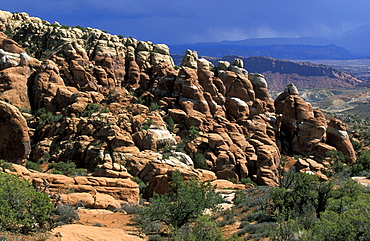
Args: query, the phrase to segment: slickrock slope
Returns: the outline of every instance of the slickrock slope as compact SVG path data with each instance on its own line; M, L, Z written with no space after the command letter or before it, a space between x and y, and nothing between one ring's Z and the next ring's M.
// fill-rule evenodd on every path
M249 74L239 58L231 62L221 61L215 66L205 59L199 59L195 51L187 50L181 67L175 66L166 45L115 36L96 29L72 28L48 23L37 18L33 18L24 13L11 13L0 11L0 24L11 39L2 34L0 69L0 100L21 109L28 122L28 127L23 124L19 129L28 128L31 150L29 159L34 161L63 162L71 161L94 172L94 177L67 177L69 183L76 189L88 189L94 196L108 193L118 200L138 202L136 197L129 200L108 187L117 187L131 175L139 178L149 185L145 188L148 196L155 192L162 193L166 191L173 172L179 169L185 178L197 178L203 180L251 178L261 185L279 185L279 168L282 155L300 154L311 158L303 162L301 170L310 170L321 176L326 151L336 148L349 155L349 162L354 162L356 158L343 125L337 120L332 120L330 125L320 111L312 110L311 105L299 97L297 89L292 84L274 101L269 96L267 82L262 74ZM50 181L49 174L32 174L37 182ZM15 158L7 154L7 149L0 148L0 158L15 162ZM17 109L7 114L9 120L16 120L21 113ZM26 144L26 131L12 137L12 141L22 140ZM24 159L29 157L24 145L19 145L19 155ZM15 125L15 121L2 121L0 128L6 129ZM209 170L197 169L199 161L204 159ZM9 136L0 135L0 145L9 141ZM35 115L27 114L25 109L30 109Z

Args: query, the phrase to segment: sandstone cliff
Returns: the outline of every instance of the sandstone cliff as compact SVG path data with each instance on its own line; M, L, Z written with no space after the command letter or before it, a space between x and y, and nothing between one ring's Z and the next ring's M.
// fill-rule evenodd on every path
M266 77L259 74L249 74L240 58L232 61L219 61L216 66L204 59L199 58L195 51L187 50L180 67L175 66L166 45L115 36L96 29L61 26L57 23L51 24L23 13L11 13L0 11L0 24L8 35L0 33L2 56L0 60L0 133L10 133L0 136L0 157L6 160L19 163L23 160L42 161L46 163L71 161L93 172L94 177L80 178L69 178L70 185L83 185L75 188L88 189L94 195L108 193L122 201L128 200L127 196L120 196L107 187L119 187L121 178L138 177L147 184L146 191L149 196L154 192L162 193L168 190L168 183L174 170L180 170L184 177L204 180L252 178L256 183L264 185L278 185L280 178L279 166L283 155L301 155L308 157L302 170L311 170L322 177L323 165L326 151L336 148L348 155L348 162L355 162L356 157L343 124L336 120L328 122L320 111L312 109L311 105L302 99L294 85L288 85L285 91L274 101L269 97ZM37 174L43 179L37 182L53 182L54 178ZM10 155L8 146L12 147L17 155ZM109 180L95 178L99 177L114 178ZM129 200L137 201L137 195Z

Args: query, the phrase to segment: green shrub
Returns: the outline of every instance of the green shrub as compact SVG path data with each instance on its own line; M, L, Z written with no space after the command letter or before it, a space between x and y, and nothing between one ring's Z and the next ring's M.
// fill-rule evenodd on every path
M360 151L362 149L362 145L361 143L356 141L352 138L350 138L351 143L355 151Z
M195 138L199 137L199 128L194 126L191 126L189 130L189 136L190 140L194 140Z
M175 240L184 241L210 241L208 240L217 241L224 241L222 231L218 226L216 222L209 216L207 215L203 215L205 216L200 216L196 219L192 225L186 225L177 231Z
M184 141L181 142L176 145L176 150L177 152L181 152L186 154L185 148L186 144L186 142Z
M26 232L30 231L48 219L53 209L53 205L50 201L50 199L46 194L38 192L26 181L19 178L13 175L4 173L0 173L0 230L4 230Z
M141 193L143 193L145 188L147 187L147 184L142 181L139 177L134 177L131 179L139 185L139 189Z
M77 28L83 31L87 31L88 29L79 25L73 27L76 28Z
M362 173L363 172L369 172L370 170L370 150L363 150L358 157L357 162L351 166L352 175L358 175Z
M153 123L153 120L150 119L148 120L147 121L142 127L144 130L148 130Z
M6 169L13 171L14 171L13 164L9 162L3 161L5 160L0 160L0 167L4 173Z
M226 225L228 225L232 224L236 222L235 217L235 216L239 215L238 214L234 212L231 212L227 214L226 215L223 220L222 219L219 223L219 225L222 227Z
M259 210L261 211L247 213L241 220L242 221L252 222L254 221L261 222L265 222L276 221L275 218L270 215L270 214L263 210Z
M204 169L208 170L209 168L208 163L207 165L206 159L204 155L200 153L197 153L195 156L193 162L194 160L194 167L197 168Z
M37 171L41 172L39 171L41 171L40 167L40 163L36 163L31 161L27 161L26 163L26 167L27 169L31 169Z
M100 111L100 113L109 113L110 111L110 110L106 108L102 108Z
M47 167L54 169L53 173L56 174L70 175L77 176L84 176L87 174L87 170L82 168L76 168L76 164L68 162L59 162L57 163L52 163Z
M167 128L171 133L174 129L175 123L172 117L170 115L166 120L167 126Z
M89 103L81 114L82 117L91 117L92 114L100 111L101 107L101 104L91 103Z
M137 104L141 104L144 105L145 104L145 100L140 97L138 98L137 98L136 102Z
M349 170L349 168L345 163L347 158L341 151L331 150L327 152L327 157L329 157L332 163L330 167L329 166L329 171L326 173L325 174L329 176L332 176L339 173L343 173Z
M248 184L249 183L255 186L256 188L257 184L253 181L252 181L250 177L246 178L241 178L241 181L239 181L243 184Z
M156 111L160 109L159 105L157 104L159 103L154 103L153 101L150 105L149 110L152 111Z
M63 115L61 114L54 115L52 112L46 112L45 108L43 107L36 111L35 115L40 118L38 120L38 121L40 124L43 123L48 123L57 122L63 119Z
M137 221L145 233L148 224L155 222L163 226L172 227L176 229L181 227L186 224L193 221L203 214L203 210L208 209L215 210L217 205L222 202L222 198L219 194L215 192L215 188L209 183L202 183L197 180L184 181L179 171L175 171L172 176L172 182L170 188L170 192L163 195L155 194L150 200L150 206L142 207L139 211L139 216Z
M160 241L164 240L162 236L158 234L153 234L155 235L152 235L148 237L148 241Z

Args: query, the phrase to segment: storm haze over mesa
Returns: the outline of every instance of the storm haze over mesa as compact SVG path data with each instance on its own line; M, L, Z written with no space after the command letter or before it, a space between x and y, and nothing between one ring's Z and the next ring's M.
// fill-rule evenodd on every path
M131 36L139 40L148 40L155 43L180 44L202 42L217 42L227 40L240 40L250 38L271 38L282 37L286 38L307 37L314 37L335 39L340 38L343 34L352 29L363 25L370 24L370 1L366 0L349 1L345 0L283 0L279 1L273 0L237 0L225 1L217 0L209 1L201 0L173 1L165 0L150 1L138 0L78 0L42 0L26 1L15 0L11 1L4 1L1 5L2 10L13 12L26 12L31 16L39 17L52 23L56 21L63 25L90 27L101 29L113 34L120 34L126 37Z

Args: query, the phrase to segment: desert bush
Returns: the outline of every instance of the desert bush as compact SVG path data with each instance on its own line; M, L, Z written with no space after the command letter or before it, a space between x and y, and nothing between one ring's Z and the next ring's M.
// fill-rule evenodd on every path
M253 208L266 209L268 205L267 204L271 197L271 195L273 188L264 186L260 186L256 188L251 188L244 191L237 191L235 197L233 201L236 206L239 207L243 207L243 211L247 211L251 208Z
M94 223L93 226L98 227L103 227L106 225L99 223Z
M40 167L40 163L36 163L31 161L27 161L26 163L26 167L27 169L31 169L37 171L41 171Z
M60 204L56 206L57 207L53 210L54 220L54 221L57 226L66 224L75 221L79 220L79 216L75 208L75 207L72 206L67 204Z
M239 215L238 214L234 212L231 212L227 214L226 215L223 220L222 219L219 223L219 226L223 227L223 226L232 224L236 222L235 217L235 216Z
M352 177L353 176L366 174L370 172L370 150L365 150L361 152L360 153L356 163L351 166Z
M43 107L42 107L35 112L35 117L36 115L39 119L38 118L38 123L42 124L43 123L49 123L56 122L60 121L63 117L63 115L61 114L56 114L56 115L51 112L46 112L45 108Z
M199 128L194 126L190 126L189 133L188 137L189 137L190 140L194 140L195 138L199 137Z
M175 240L184 241L206 241L210 240L215 241L224 241L222 231L218 226L216 222L210 216L206 215L202 216L199 216L194 222L194 223L188 225L184 225L182 228L177 231L175 236L176 236Z
M245 223L245 225L243 225L242 229L237 232L237 235L240 236L247 234L247 238L246 236L245 240L262 240L265 238L269 237L270 230L276 227L277 225L276 223L272 222L270 223L259 223L253 224Z
M193 162L194 160L194 167L197 168L204 169L208 170L209 168L208 163L207 165L206 159L204 155L200 153L197 153L195 156Z
M175 123L172 117L170 116L168 116L166 120L167 128L171 133L174 129Z
M102 108L100 111L100 113L109 113L110 111L110 110L106 108Z
M156 235L152 235L148 237L148 241L159 241L164 240L162 236L158 234L154 234Z
M133 214L137 213L139 208L138 204L134 203L124 203L126 204L121 204L121 210L125 211L128 214Z
M252 221L263 222L272 222L277 220L268 213L268 212L260 210L261 211L247 213L241 220L241 221L254 222Z
M13 171L14 171L14 169L12 163L2 160L0 160L0 167L4 173L6 169Z
M149 119L149 121L148 119L146 123L142 125L142 127L144 130L148 130L153 123L153 120Z
M157 104L159 103L154 103L153 101L150 105L149 110L152 111L156 111L160 109L159 105Z
M89 103L81 114L82 117L91 117L92 114L100 111L101 107L101 104L93 103Z
M30 231L48 219L53 209L53 205L50 201L50 199L46 194L38 192L26 181L19 178L13 175L4 173L0 173L0 230L7 230L25 232Z
M241 178L240 182L243 184L249 184L247 183L254 185L254 187L257 187L257 184L253 181L252 181L250 177L246 177L248 178Z
M139 215L137 222L143 230L144 232L148 232L147 228L148 224L155 222L163 226L177 229L201 216L205 209L215 210L217 205L222 202L222 198L219 194L215 192L215 187L208 183L202 183L197 180L184 181L179 171L175 171L172 176L172 182L170 188L170 192L163 195L155 194L150 200L150 205L142 207L139 211Z
M341 175L344 173L349 171L350 170L349 166L348 166L345 164L347 156L344 155L341 151L331 150L326 153L327 157L329 157L331 161L331 165L328 167L328 171L325 174L330 177L333 176L337 175Z
M370 202L370 195L366 193L365 187L350 178L344 178L340 176L335 176L335 180L321 181L314 175L310 175L305 173L289 173L287 176L288 180L283 181L285 187L259 187L237 192L233 203L237 205L233 212L247 212L241 220L240 230L236 233L240 236L244 236L245 240L259 240L267 238L270 240L370 240L370 212L367 210Z
M148 185L142 181L139 177L134 177L131 179L139 185L140 194L141 193L143 193L145 189Z
M352 138L350 138L351 143L353 147L356 152L361 150L362 148L362 144L360 142L356 141Z
M76 164L75 163L65 162L58 162L56 163L52 163L48 165L48 167L54 169L53 174L74 175L72 176L85 176L87 173L87 169L81 168L76 168Z

